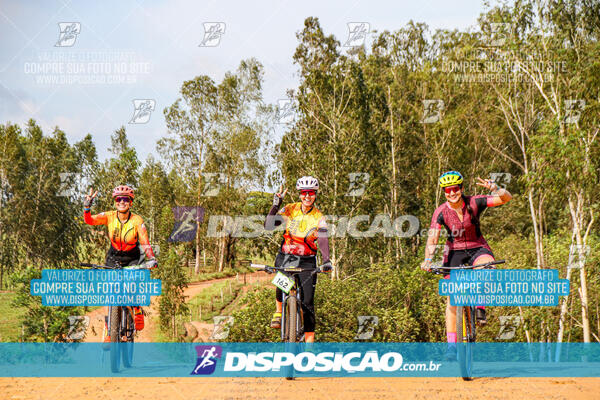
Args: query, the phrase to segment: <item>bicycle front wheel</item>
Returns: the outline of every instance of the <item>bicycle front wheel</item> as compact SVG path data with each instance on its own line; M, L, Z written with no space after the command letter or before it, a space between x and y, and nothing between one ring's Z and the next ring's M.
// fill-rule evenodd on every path
M293 343L297 342L297 322L298 324L297 316L297 312L298 305L294 296L289 296L286 303L285 334L285 338L286 342Z
M457 345L457 356L463 380L471 380L473 369L473 343L475 340L474 308L469 306L457 306L456 319Z
M110 306L109 309L109 321L110 331L109 329L111 345L110 346L110 358L111 372L115 373L119 372L120 366L120 333L121 311L121 307L115 306Z
M298 305L296 297L293 294L286 298L284 318L282 322L284 325L284 338L285 342L290 343L296 343L298 336L297 328L298 320ZM293 366L287 366L285 372L285 376L287 380L292 380L293 378L294 369Z

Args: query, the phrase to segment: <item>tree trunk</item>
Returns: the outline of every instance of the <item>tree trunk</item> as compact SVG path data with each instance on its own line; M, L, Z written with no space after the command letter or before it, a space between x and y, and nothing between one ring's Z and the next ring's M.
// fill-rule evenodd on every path
M568 309L568 305L569 295L563 297L562 301L560 314L559 321L559 328L557 336L557 343L561 343L563 341L565 320L566 314ZM573 246L575 239L575 231L573 231L570 247L566 279L570 281L572 273L572 269L571 266L573 262L574 257Z
M337 177L337 154L336 149L337 139L336 130L334 126L333 131L333 147L334 145L333 154L333 177L334 181L333 200L333 210L337 209L338 184ZM337 257L337 251L336 240L331 240L331 258L333 269L331 276L331 280L339 279L340 276L339 271L339 267Z
M532 223L534 230L534 236L536 252L537 262L537 269L541 268L543 263L542 258L543 260L543 253L541 245L541 240L540 233L538 228L538 224L537 215L535 209L533 197L533 190L531 187L528 192L528 198Z
M588 307L588 300L587 285L585 265L585 253L588 229L584 238L581 233L583 225L583 193L580 191L576 194L577 198L577 204L575 204L572 195L570 195L568 200L570 213L573 226L573 231L577 242L578 252L578 258L580 273L580 287L578 291L581 299L581 309L583 336L583 341L587 343L591 342ZM588 226L589 228L593 222L593 217Z
M397 191L396 168L395 147L395 138L394 123L393 112L391 108L391 90L388 84L388 107L390 122L391 146L392 179L391 191L392 191L390 212L392 221L396 219L398 215L397 208L398 204ZM395 242L395 262L399 264L400 250L400 240L396 235Z
M195 274L198 274L200 270L200 262L201 246L202 246L200 226L201 222L196 214L196 241L195 245L196 249L195 258L195 269L194 267ZM203 183L202 170L203 169L199 168L198 184L197 199L197 206L200 207L202 203L202 195Z

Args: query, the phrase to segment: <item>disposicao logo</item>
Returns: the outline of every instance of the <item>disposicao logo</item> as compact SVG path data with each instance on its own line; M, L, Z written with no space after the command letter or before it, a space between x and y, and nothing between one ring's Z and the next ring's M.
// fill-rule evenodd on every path
M208 375L214 373L217 363L217 359L220 359L222 355L222 346L210 346L205 345L201 346L197 346L195 347L198 357L196 366L190 375Z
M223 371L250 371L255 372L278 371L283 367L293 367L296 371L303 372L313 371L318 372L339 372L343 370L348 373L363 372L367 370L378 372L382 371L389 372L399 370L403 363L402 355L395 352L389 352L379 356L376 351L367 351L364 355L359 352L343 353L325 352L316 354L305 352L297 354L285 352L240 353L236 352L227 352Z

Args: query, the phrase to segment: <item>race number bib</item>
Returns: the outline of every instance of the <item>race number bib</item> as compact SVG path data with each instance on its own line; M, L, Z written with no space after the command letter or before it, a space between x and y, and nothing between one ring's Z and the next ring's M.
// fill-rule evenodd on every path
M284 274L280 272L277 272L277 273L273 280L272 281L273 284L287 294L291 289L294 285L294 281L290 278Z

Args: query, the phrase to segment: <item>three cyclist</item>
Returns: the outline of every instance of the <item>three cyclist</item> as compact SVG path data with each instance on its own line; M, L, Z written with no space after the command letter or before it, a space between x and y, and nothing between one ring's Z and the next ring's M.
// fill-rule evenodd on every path
M488 207L493 207L505 204L512 199L512 195L504 188L499 188L497 184L492 181L479 178L476 184L491 191L492 195L484 195L468 196L463 193L463 177L458 171L448 171L440 176L439 184L443 189L447 201L438 207L433 214L431 221L425 252L425 258L421 265L421 269L429 271L432 265L432 258L436 249L442 226L446 230L448 238L444 250L443 267L456 267L460 265L475 265L494 261L494 256L490 247L481 232L479 220L482 213ZM456 306L450 306L450 301L448 297L446 309L446 325L448 348L447 356L456 354L456 343L457 339L456 326ZM476 308L476 319L482 324L486 322L485 309L482 305Z
M145 255L147 266L156 267L157 263L152 249L149 243L148 234L142 218L138 215L131 212L131 206L135 196L132 188L126 185L120 185L114 188L112 195L116 210L103 212L95 215L91 215L91 206L98 192L91 189L84 202L84 222L89 225L107 225L108 233L111 244L106 255L105 265L113 267L118 266L132 266L141 264ZM141 330L144 326L143 312L140 307L133 307L136 330ZM110 342L107 329L103 342ZM141 246L143 254L140 250Z
M297 261L299 267L303 269L299 276L301 284L301 305L304 318L305 340L308 343L314 342L315 321L314 300L314 293L318 275L313 273L317 266L316 259L317 247L321 253L324 271L331 270L327 227L324 216L314 205L319 187L319 183L317 179L311 176L304 176L297 180L296 188L299 192L300 202L288 204L281 208L287 189L283 193L282 188L273 196L273 204L267 215L264 226L266 230L273 230L278 226L285 222L285 229L280 249L275 260L275 266L280 267L291 258ZM281 328L281 320L283 293L280 288L276 288L276 311L273 315L270 326L276 329Z

